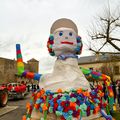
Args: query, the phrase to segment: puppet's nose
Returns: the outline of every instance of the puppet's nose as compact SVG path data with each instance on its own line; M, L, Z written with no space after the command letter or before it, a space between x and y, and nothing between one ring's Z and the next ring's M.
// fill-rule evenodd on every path
M68 37L65 37L65 39L68 39Z

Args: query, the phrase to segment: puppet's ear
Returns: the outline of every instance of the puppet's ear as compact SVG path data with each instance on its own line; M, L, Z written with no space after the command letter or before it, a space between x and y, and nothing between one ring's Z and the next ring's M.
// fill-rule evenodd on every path
M53 34L50 34L49 39L48 37L47 47L49 52L51 56L55 56L55 54L52 48L54 43L54 38Z
M81 54L83 45L82 40L83 39L79 36L76 37L77 45L77 46L75 50L76 52L76 54Z

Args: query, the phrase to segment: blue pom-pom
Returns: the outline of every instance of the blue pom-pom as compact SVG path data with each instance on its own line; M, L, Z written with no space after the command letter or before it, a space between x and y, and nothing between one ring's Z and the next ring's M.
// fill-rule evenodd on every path
M50 40L54 40L54 36L51 34L49 38Z
M66 119L70 116L69 115L68 113L63 113L64 118Z
M59 99L58 98L57 102L60 106L60 103L63 102Z
M77 43L80 43L81 41L81 37L79 35L77 38Z
M51 93L51 91L50 90L46 90L46 95L50 95Z
M42 103L42 99L37 99L36 104L38 104Z
M62 106L58 106L57 110L58 108L58 111L63 111L63 107Z
M54 106L54 104L52 100L49 101L49 102L51 106Z
M42 109L42 107L39 108L40 112L44 111Z
M41 74L39 74L35 73L34 76L35 77L32 79L37 80L39 81L41 76L43 75Z
M95 107L92 103L90 106L91 110L94 110Z
M68 99L69 101L70 97L69 95L65 95L67 101Z

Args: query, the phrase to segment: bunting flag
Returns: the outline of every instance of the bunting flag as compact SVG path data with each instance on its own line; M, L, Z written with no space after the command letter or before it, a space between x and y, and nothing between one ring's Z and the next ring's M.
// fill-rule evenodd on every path
M41 75L41 74L31 72L24 70L24 65L21 52L20 44L16 44L16 48L17 62L17 71L19 72L17 72L19 76L20 76L30 79L38 80L39 82Z

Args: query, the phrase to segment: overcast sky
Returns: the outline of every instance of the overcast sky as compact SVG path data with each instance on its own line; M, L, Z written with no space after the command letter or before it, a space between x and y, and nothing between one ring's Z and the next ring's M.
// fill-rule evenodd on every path
M78 27L79 33L82 37L84 45L84 49L82 53L82 56L90 55L92 53L87 50L86 49L85 44L87 41L87 31L89 27L91 22L93 22L93 17L100 13L105 6L106 5L107 5L108 0L0 0L0 57L3 57L12 59L16 58L16 52L15 47L16 43L20 43L21 45L22 52L24 61L26 61L32 58L34 58L40 61L40 72L49 71L53 66L53 65L55 59L49 55L47 50L46 43L49 35L49 31L52 24L56 19L63 18L69 18L73 20L77 25ZM120 6L120 0L110 0L110 3L113 7L119 4Z

